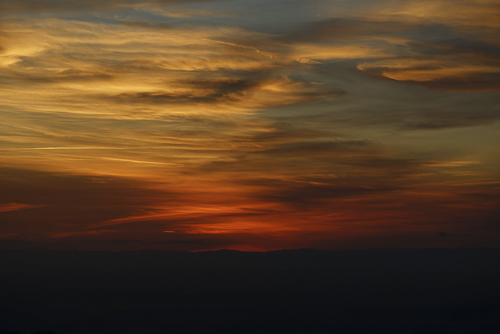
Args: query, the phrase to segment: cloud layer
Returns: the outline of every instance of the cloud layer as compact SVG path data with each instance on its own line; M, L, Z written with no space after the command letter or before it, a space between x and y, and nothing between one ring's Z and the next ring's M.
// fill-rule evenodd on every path
M227 1L3 1L0 5L2 20L0 27L0 165L3 188L0 198L0 238L5 245L110 249L135 248L204 249L229 248L259 250L299 247L348 248L498 245L499 154L500 82L499 4L485 0L308 2L297 0L263 2Z

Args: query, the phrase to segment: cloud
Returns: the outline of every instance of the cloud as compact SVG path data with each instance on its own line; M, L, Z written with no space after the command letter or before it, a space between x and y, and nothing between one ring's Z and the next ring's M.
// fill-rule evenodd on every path
M443 23L455 27L462 27L466 29L470 27L475 27L498 28L500 24L496 18L500 8L497 1L493 0L461 0L457 1L451 0L440 0L436 1L428 0L411 0L402 2L391 0L380 2L373 14L382 17L400 18L409 21L430 21Z
M17 233L23 236L43 238L47 234L56 234L60 236L103 232L90 229L92 223L98 222L127 215L155 205L155 203L172 200L181 196L171 197L172 193L165 189L161 190L149 188L142 182L110 177L92 177L86 176L57 174L26 170L2 168L1 178L4 191L0 196L0 202L15 201L9 204L1 204L0 211L5 213L13 211L3 222L2 228L10 233ZM23 210L36 207L40 209L36 210ZM40 203L35 205L18 203ZM43 229L39 230L41 225Z
M396 19L392 21L387 20L383 21L360 17L336 17L308 23L288 34L275 38L279 41L290 43L323 43L327 42L334 43L346 43L351 44L351 42L377 40L397 40L398 35L400 41L405 41L405 35L411 32L415 29L415 25L399 21Z
M36 103L23 102L21 108L39 112L60 112L96 115L95 106L104 111L107 116L156 119L166 113L165 104L172 105L169 114L195 113L192 104L203 107L198 113L248 113L258 109L299 103L312 100L340 96L344 91L326 87L302 77L291 78L288 69L290 64L301 64L280 54L281 50L268 50L267 35L235 28L217 27L200 27L174 28L175 34L168 30L147 31L134 24L126 26L122 25L59 20L55 19L39 19L34 22L24 24L9 22L3 28L17 44L8 45L3 57L5 87L10 87L0 95L0 102L12 106L19 105L23 94L37 95Z
M457 111L440 111L439 113L421 112L418 114L420 119L414 120L407 119L402 125L405 129L416 130L434 130L450 128L468 127L492 123L500 118L500 114L493 109L485 108L484 110L478 111L467 110Z
M224 78L209 80L192 80L181 82L176 86L178 90L185 87L185 91L175 92L155 91L131 93L123 93L111 98L117 102L126 104L137 103L148 105L179 105L182 109L183 105L207 105L214 104L227 110L231 109L240 111L280 106L328 97L340 96L343 92L331 90L322 90L307 83L292 80L287 77L264 78L250 79L240 78L236 79Z
M476 1L466 0L457 2L445 0L440 1L421 1L389 2L386 8L372 14L382 20L398 20L401 24L413 27L406 36L407 40L400 52L400 57L395 57L380 61L363 63L358 65L359 69L377 75L399 81L422 85L432 89L469 92L499 92L498 80L500 72L498 64L500 57L500 46L493 36L498 33L500 25L495 18L500 12L500 6L493 1Z
M2 212L2 235L16 235L35 244L80 245L115 248L125 247L180 247L196 249L245 244L254 246L312 244L319 238L353 240L358 236L430 235L441 230L467 235L465 229L491 231L497 215L498 189L477 184L495 180L498 111L498 26L491 18L497 7L492 1L388 1L330 2L294 1L201 3L173 1L46 1L4 1L0 5L5 14L0 27L0 143L2 191L0 201L9 211ZM36 210L11 210L21 203L45 205ZM143 240L120 243L111 240Z
M264 192L260 195L266 200L286 203L291 205L296 208L318 207L324 205L326 200L339 199L344 200L346 199L367 196L372 196L378 193L387 192L393 192L401 189L395 186L360 186L344 184L331 179L332 183L306 182L280 182L281 184L276 187L276 183L272 190L270 188L269 193Z
M500 77L500 68L497 64L485 62L485 64L467 64L465 57L462 59L444 59L440 61L436 58L432 60L424 59L420 60L416 59L408 59L390 60L371 63L363 63L358 65L359 69L370 74L388 78L394 80L421 85L433 89L449 91L478 92L495 92L500 90L500 85L498 84ZM500 58L500 51L498 54Z
M126 21L122 23L122 24L128 27L136 28L153 29L171 29L172 27L171 25L164 23L151 22L135 21Z
M296 141L280 144L276 147L270 149L259 153L281 156L314 156L318 154L322 156L327 152L334 153L351 153L355 154L358 152L367 152L372 143L365 140L352 140L348 141L344 140L345 141Z
M126 0L90 0L86 1L64 0L4 0L0 5L0 12L8 13L29 12L75 12L100 10L121 9L132 7L136 5L144 3L144 1L140 0L124 1ZM175 0L153 0L148 2L152 4L165 5L180 4L187 1ZM187 0L190 2L208 2L212 0Z
M438 90L472 92L495 92L499 90L498 83L500 51L500 46L493 36L497 35L500 27L494 18L500 13L500 7L492 1L465 1L453 2L445 1L406 1L402 2L384 1L375 2L370 11L350 17L334 17L304 24L299 28L281 36L274 37L277 43L287 44L295 59L310 64L321 62L357 59L357 69L375 76L419 85Z
M230 172L263 174L278 175L288 178L305 181L313 181L330 183L332 181L336 182L357 171L364 175L358 180L374 180L378 178L391 178L394 183L404 175L419 173L424 165L424 161L392 152L388 148L376 143L366 140L343 140L335 139L335 134L324 132L304 132L313 139L299 141L299 137L286 136L286 132L277 131L275 138L272 131L265 136L254 136L247 139L252 145L246 147L242 145L237 152L228 152L228 156L223 159L216 159L200 166L200 171L211 173L226 173ZM339 179L304 178L304 175L317 175L325 174L334 175ZM351 178L349 182L356 182L357 178ZM308 173L303 173L306 168ZM292 135L294 129L290 129Z
M0 212L4 212L17 211L26 209L42 207L43 206L37 205L26 204L18 203L6 203L4 204L0 204Z

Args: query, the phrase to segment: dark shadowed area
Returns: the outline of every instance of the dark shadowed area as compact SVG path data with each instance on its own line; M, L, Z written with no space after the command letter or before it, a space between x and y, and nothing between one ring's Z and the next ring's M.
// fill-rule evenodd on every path
M203 252L150 251L110 252L57 251L44 249L0 250L0 330L30 334L37 330L49 330L59 334L114 333L134 334L179 333L462 333L498 333L500 329L500 250L488 248L461 248L457 249L388 249L353 251L325 251L309 249L262 252L243 252L226 250Z

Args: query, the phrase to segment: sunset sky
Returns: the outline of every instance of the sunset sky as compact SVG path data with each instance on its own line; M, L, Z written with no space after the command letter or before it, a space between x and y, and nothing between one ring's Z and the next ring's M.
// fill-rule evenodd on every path
M127 250L142 249L209 250L223 248L258 251L293 248L352 249L396 247L500 247L500 3L496 0L195 0L0 0L0 248L46 247L61 249Z

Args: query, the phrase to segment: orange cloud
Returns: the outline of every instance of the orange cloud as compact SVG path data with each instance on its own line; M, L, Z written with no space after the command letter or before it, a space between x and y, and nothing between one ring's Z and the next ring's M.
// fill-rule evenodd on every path
M39 205L35 205L18 203L6 203L4 204L0 204L0 212L5 212L16 211L33 208L38 208L43 206Z
M0 27L0 175L2 186L0 212L18 211L2 228L2 234L43 239L56 243L66 240L142 240L137 247L176 247L185 242L201 242L197 249L229 245L243 249L266 249L331 244L348 240L390 237L401 235L436 236L437 230L463 236L481 224L480 234L485 236L497 220L498 184L498 97L494 94L499 88L497 22L492 19L498 8L493 1L374 1L362 8L347 1L327 2L301 2L311 13L287 12L269 22L262 17L228 18L227 13L204 2L201 9L184 9L180 1L130 2L126 7L113 0L82 2L64 10L94 10L99 12L66 20L58 1L6 1L0 3L0 9L8 12ZM43 214L25 209L37 206L18 203L44 203ZM230 5L237 11L238 0ZM177 8L163 6L178 3Z

